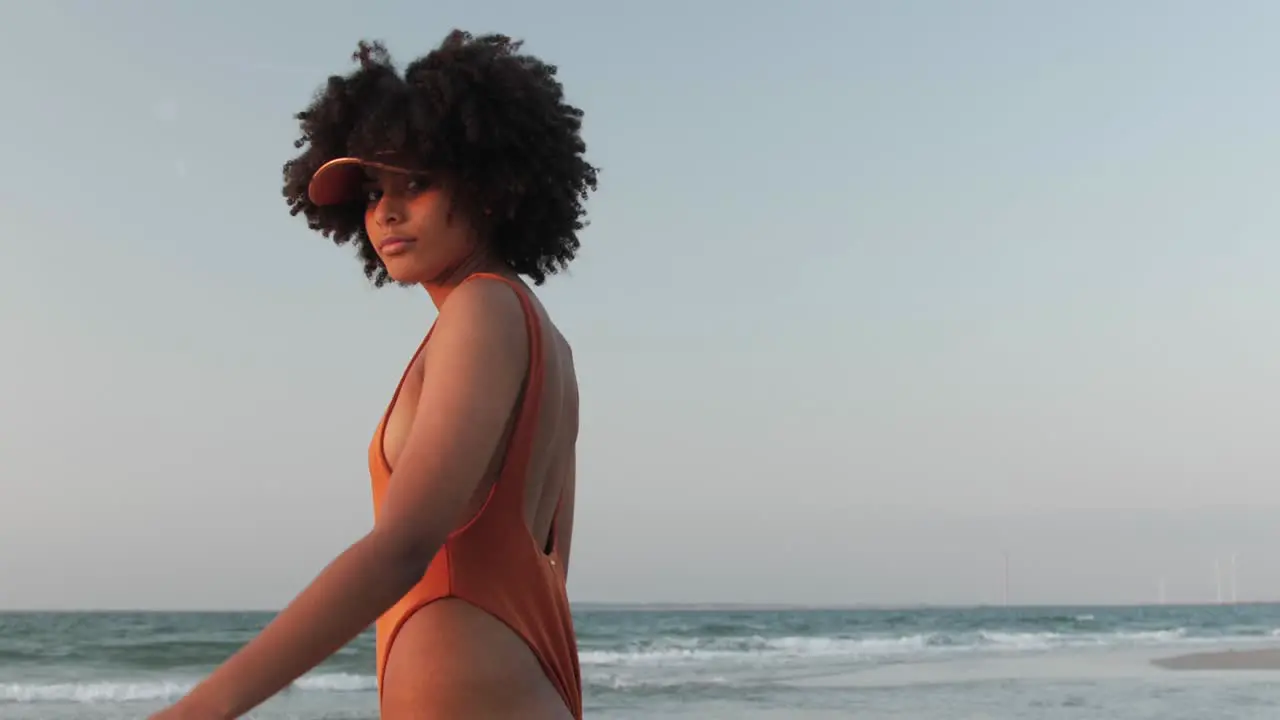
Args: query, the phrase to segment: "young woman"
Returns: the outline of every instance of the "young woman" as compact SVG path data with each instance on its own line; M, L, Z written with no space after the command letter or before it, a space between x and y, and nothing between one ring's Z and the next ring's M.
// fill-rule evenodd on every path
M376 622L378 694L383 718L518 718L525 720L581 718L582 704L576 641L565 588L573 530L578 397L571 350L520 275L537 285L574 258L585 212L581 204L596 186L596 169L583 158L579 110L567 104L553 67L519 51L520 44L500 35L477 37L454 30L439 47L397 74L381 44L360 44L357 69L346 77L332 77L310 107L299 114L302 153L284 166L284 191L293 212L340 245L354 241L371 282L422 285L439 311L436 322L410 361L372 438L369 455L375 517L374 529L339 556L254 639L181 700L154 718L234 718L262 703Z

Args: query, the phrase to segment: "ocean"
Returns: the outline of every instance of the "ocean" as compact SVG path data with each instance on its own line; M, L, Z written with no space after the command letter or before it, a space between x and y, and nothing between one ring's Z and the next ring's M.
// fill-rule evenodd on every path
M1113 720L1148 718L1197 720L1280 717L1280 672L1174 672L1153 667L1152 658L1219 647L1251 648L1280 645L1280 605L1211 606L876 609L695 609L582 607L575 610L588 717L605 720L663 718L762 720L837 718L909 718L916 720L1107 718ZM140 718L183 691L253 635L271 616L259 613L0 613L0 718L7 720L100 720ZM376 718L372 636L366 634L249 717L262 719L356 720Z

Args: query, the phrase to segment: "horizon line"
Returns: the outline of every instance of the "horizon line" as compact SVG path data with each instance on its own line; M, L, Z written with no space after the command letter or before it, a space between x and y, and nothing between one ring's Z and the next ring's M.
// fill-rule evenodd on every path
M972 610L993 609L1006 610L1059 608L1082 609L1165 608L1189 608L1280 605L1280 599L1263 600L1172 602L1159 603L1147 602L1096 602L1074 603L1052 602L1025 602L1006 605L1000 602L956 603L905 602L901 603L813 603L714 601L570 601L571 608L586 610L628 610L632 611L693 610L725 610L758 611L786 610L801 611L881 611L908 610ZM121 607L77 608L0 607L0 614L228 614L246 613L257 614L280 613L284 608Z

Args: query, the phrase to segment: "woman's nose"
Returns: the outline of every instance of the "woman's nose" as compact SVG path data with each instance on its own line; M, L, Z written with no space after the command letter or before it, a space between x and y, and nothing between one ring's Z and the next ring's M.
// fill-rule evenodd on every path
M375 218L379 225L384 227L397 224L403 220L402 211L398 204L389 198L385 196L379 201L376 211Z

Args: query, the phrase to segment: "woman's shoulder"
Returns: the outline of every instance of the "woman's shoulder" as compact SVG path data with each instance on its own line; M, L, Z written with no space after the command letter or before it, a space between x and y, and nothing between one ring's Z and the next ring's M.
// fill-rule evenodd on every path
M493 275L473 275L454 288L439 309L437 324L447 321L453 324L480 322L491 328L523 331L525 323L525 308L521 294L530 292L517 282Z

